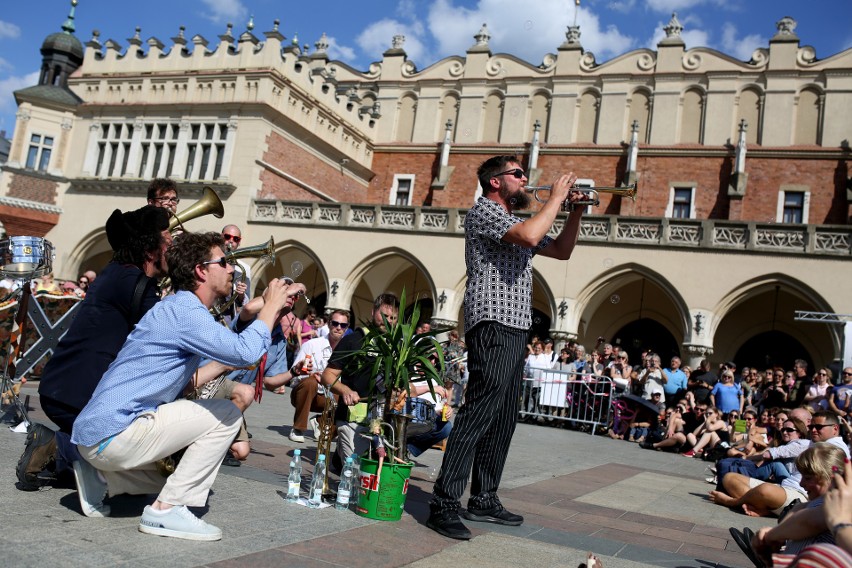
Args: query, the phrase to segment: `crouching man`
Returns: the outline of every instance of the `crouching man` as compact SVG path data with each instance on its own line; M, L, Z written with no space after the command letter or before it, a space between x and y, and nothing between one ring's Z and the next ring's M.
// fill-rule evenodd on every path
M225 256L221 234L184 233L168 251L169 272L175 293L158 303L139 321L75 423L72 438L84 459L74 464L80 502L85 514L95 513L108 488L110 494L159 494L152 505L145 507L139 526L140 532L193 540L220 540L222 530L199 519L186 508L204 506L223 458L243 422L241 412L230 399L176 400L188 385L199 386L206 378L198 378L198 363L206 357L234 367L253 365L268 350L276 318L291 296L305 292L302 285L273 280L264 294L265 303L254 322L238 335L218 324L208 310L217 300L231 293L234 270ZM185 448L185 452L174 472L166 479L158 472L155 462Z

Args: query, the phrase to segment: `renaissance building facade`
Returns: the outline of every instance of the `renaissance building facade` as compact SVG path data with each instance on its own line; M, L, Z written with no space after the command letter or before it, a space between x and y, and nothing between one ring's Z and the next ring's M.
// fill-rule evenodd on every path
M55 274L62 279L105 266L111 256L102 225L113 209L130 210L144 205L147 183L154 177L171 177L179 183L182 210L210 186L225 203L225 219L202 217L189 222L188 230L218 230L227 222L241 227L246 245L275 239L275 265L254 260L252 285L259 290L273 277L298 273L316 307L352 309L358 321L368 316L371 299L387 290L419 298L435 325L460 326L465 282L463 220L479 193L475 168L491 154L516 154L529 172L530 184L545 185L567 170L578 174L584 187L638 187L633 201L620 190L601 192L583 220L579 245L568 263L539 257L534 264L534 332L593 346L599 336L622 346L636 362L642 349L680 355L692 364L705 357L749 365L790 367L796 357L820 366L842 359L845 315L851 314L852 244L849 140L852 122L852 49L822 58L800 41L793 18L782 17L770 42L745 62L708 48L685 46L675 15L656 49L638 49L605 62L583 49L579 27L568 27L565 41L535 64L493 50L486 24L476 31L470 49L421 69L406 56L404 36L395 36L381 59L362 71L329 58L324 36L311 49L283 36L278 21L258 34L251 21L240 34L230 26L215 41L180 30L168 43L136 32L125 44L94 34L84 46L75 35L73 11L61 30L45 39L40 84L15 92L19 112L9 157L0 180L0 216L8 235L44 236L56 246Z

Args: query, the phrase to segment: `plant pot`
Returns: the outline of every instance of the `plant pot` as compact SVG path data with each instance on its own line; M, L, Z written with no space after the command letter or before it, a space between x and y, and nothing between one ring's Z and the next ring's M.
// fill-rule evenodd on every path
M409 480L413 463L400 464L396 463L388 463L387 457L383 464L381 473L378 472L378 461L364 457L361 461L359 498L354 511L360 516L377 520L396 521L401 518L409 484Z

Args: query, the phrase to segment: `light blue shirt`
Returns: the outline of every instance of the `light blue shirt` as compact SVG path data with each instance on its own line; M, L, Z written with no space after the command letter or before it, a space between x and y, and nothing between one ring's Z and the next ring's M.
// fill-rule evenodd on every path
M270 346L271 336L267 327L259 320L252 323L239 335L216 322L208 310L192 292L180 291L157 303L140 321L130 335L116 358L102 378L91 399L74 423L72 442L79 445L92 446L123 431L142 413L154 411L159 405L175 401L190 381L202 358L207 357L231 366L247 366L257 362Z
M289 370L286 352L287 343L279 324L276 326L272 334L271 344L268 350L264 373L265 377L269 377L284 373ZM226 377L229 380L240 382L244 384L250 384L254 383L259 368L255 366L251 369L237 369L229 373Z
M676 370L666 369L668 380L663 386L664 390L667 395L672 395L681 389L686 390L688 381L685 373L680 367Z

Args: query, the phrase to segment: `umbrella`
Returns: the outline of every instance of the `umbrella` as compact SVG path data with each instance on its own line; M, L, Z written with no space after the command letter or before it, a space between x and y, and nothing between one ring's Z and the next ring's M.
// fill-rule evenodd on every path
M659 408L649 400L637 395L625 393L621 395L620 399L626 401L631 408L635 408L640 411L647 411L653 414L655 417L659 415Z

